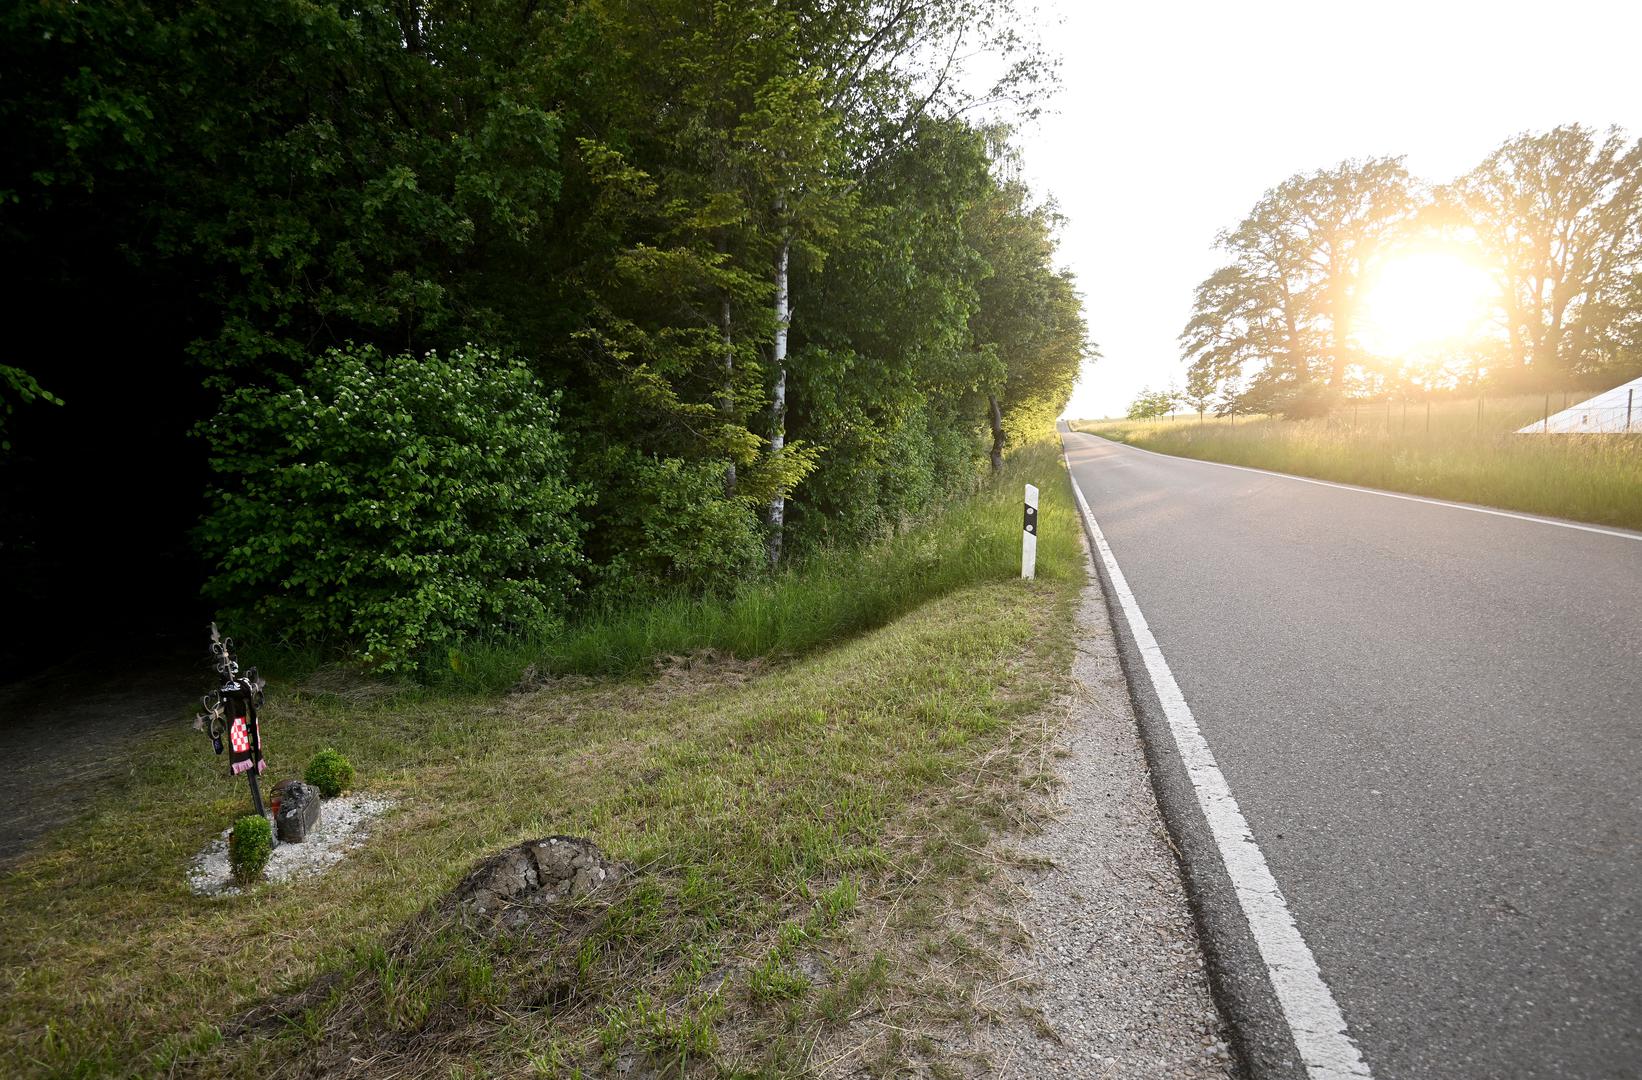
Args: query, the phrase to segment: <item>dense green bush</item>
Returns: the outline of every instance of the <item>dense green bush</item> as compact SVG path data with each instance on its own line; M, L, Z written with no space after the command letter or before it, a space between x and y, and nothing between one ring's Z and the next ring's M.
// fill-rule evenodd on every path
M272 827L268 819L260 815L252 814L237 819L232 828L229 840L229 858L232 875L237 882L248 885L261 877L273 850L273 838Z
M365 347L331 350L314 360L302 381L273 388L244 388L232 394L209 430L213 468L226 480L200 533L217 569L207 592L264 635L330 643L383 670L405 669L420 651L479 634L541 634L558 625L581 563L577 510L584 496L567 478L567 457L556 427L555 405L524 365L467 346L444 357L387 356Z
M309 762L304 773L304 781L318 789L324 798L334 798L353 785L355 770L347 758L333 748L326 748L317 753Z
M597 512L605 524L589 543L589 555L600 565L598 600L620 602L682 587L693 592L723 592L757 573L766 565L759 509L750 499L725 495L725 468L723 462L688 462L673 458L658 459L620 447L603 454L596 464L596 483L599 489Z
M823 548L867 544L906 527L937 509L956 495L972 490L982 467L979 421L937 408L908 392L893 410L845 396L852 391L829 388L815 374L808 372L798 382L818 405L807 420L827 450L826 466L807 477L793 496L793 549L797 554ZM845 375L839 380L847 385L866 381ZM861 358L852 358L852 366L867 366Z

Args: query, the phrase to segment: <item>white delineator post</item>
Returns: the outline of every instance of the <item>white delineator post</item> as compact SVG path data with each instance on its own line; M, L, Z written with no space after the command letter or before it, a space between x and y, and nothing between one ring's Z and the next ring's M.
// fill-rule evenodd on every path
M1027 484L1025 488L1025 498L1023 528L1022 566L1021 577L1027 579L1034 579L1037 539L1039 490L1035 485Z

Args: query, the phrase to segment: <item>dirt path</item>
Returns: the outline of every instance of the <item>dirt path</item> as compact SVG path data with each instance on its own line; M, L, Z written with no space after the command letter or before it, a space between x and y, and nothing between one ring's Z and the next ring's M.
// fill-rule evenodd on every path
M102 785L122 774L127 767L129 747L137 738L167 723L185 723L196 694L204 692L211 680L204 658L194 660L165 653L116 673L94 671L87 660L75 658L30 679L0 687L0 761L4 768L0 799L0 868L11 863L48 832L83 812Z

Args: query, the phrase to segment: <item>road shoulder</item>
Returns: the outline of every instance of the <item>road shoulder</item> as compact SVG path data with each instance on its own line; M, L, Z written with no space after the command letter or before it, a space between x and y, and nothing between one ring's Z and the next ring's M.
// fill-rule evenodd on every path
M1116 599L1116 590L1102 558L1090 558L1100 584L1119 659L1129 688L1135 722L1149 767L1152 787L1177 858L1176 869L1185 883L1215 1000L1229 1023L1233 1041L1247 1074L1264 1080L1297 1080L1307 1074L1239 899L1210 828L1200 808L1195 787L1175 745L1167 716L1149 677L1137 641ZM1086 545L1095 543L1085 528Z
M1053 821L1022 848L1046 868L1023 876L1018 916L1032 936L1033 949L1021 959L1025 1003L1056 1036L1036 1052L1010 1027L998 1032L1031 1063L1024 1075L1068 1077L1089 1076L1227 1077L1236 1075L1229 1030L1212 999L1205 964L1185 892L1155 796L1100 585L1091 582L1080 599L1072 688L1062 704L1066 717L1054 749L1060 782Z
M847 947L855 956L890 955L895 971L878 1007L865 1009L822 1038L810 1057L819 1075L837 1077L894 1073L917 1060L941 1077L1161 1078L1199 1080L1240 1076L1229 1027L1215 1005L1188 898L1153 791L1114 632L1100 586L1092 580L1080 590L1072 630L1075 646L1067 689L1041 716L1039 787L1019 826L970 856L991 866L984 886L946 899L933 911L913 895L863 908L860 924L866 932Z

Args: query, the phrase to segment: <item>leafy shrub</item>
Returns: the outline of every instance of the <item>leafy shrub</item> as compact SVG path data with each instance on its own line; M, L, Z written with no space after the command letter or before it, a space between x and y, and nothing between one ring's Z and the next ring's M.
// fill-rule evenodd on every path
M694 593L725 591L759 572L765 565L765 549L758 512L763 504L747 496L725 496L725 466L722 461L688 462L675 458L656 458L624 448L613 448L596 461L601 522L596 549L589 552L601 565L599 597L607 601L630 600L679 587Z
M234 822L229 839L229 862L234 879L242 884L250 884L261 877L273 850L273 837L271 824L268 819L260 815L253 814L241 817Z
M230 396L210 430L213 469L224 479L200 535L218 570L206 586L210 595L263 634L298 643L339 645L357 658L388 671L412 668L416 654L480 634L548 634L559 625L581 558L577 510L584 496L567 478L567 456L556 423L555 404L523 364L469 346L445 356L383 356L370 347L331 350L314 360L302 380L274 388L244 387Z
M304 773L304 781L318 789L324 798L334 798L352 785L355 777L355 770L347 758L333 748L326 748L317 753L309 762Z
M795 493L789 516L792 552L796 554L821 548L869 544L930 514L954 495L967 490L977 478L979 421L922 401L912 400L881 416L841 398L842 394L807 372L806 389L814 388L827 403L811 409L810 423L818 439L828 447L827 467L808 475Z

